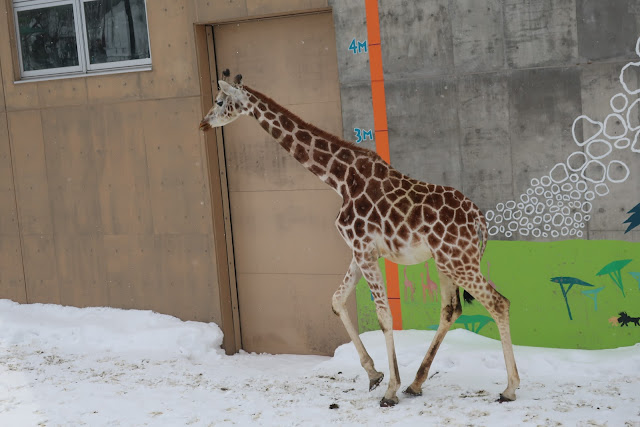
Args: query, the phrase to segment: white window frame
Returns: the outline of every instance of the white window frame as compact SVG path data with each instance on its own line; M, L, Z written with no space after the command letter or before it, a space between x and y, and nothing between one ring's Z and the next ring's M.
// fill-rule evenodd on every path
M13 14L15 26L20 71L22 80L43 80L47 78L75 77L96 74L106 74L135 71L143 71L150 70L152 65L148 18L147 0L144 0L145 6L145 15L147 31L147 38L149 45L149 58L93 64L90 63L85 17L84 4L95 0L13 0ZM70 4L73 6L77 53L79 65L75 66L25 71L22 55L22 50L18 16L18 12L49 7L61 6Z

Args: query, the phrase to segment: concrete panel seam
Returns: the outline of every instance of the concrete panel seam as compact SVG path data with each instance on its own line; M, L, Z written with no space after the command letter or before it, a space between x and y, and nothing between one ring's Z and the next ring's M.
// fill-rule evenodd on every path
M9 125L8 114L5 110L4 114L7 125L7 139L9 150L9 159L11 166L11 183L13 187L13 191L15 211L17 225L20 245L20 258L22 271L23 285L24 283L25 302L30 303L27 285L24 261L24 238L21 224L16 192L17 190L15 182L15 171L13 158L13 154L10 131L9 130ZM1 73L0 78L2 78Z

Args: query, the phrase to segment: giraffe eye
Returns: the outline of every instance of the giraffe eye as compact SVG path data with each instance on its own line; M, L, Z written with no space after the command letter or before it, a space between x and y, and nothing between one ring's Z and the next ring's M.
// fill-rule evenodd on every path
M218 106L222 106L223 105L223 101L221 100L220 100L216 102Z

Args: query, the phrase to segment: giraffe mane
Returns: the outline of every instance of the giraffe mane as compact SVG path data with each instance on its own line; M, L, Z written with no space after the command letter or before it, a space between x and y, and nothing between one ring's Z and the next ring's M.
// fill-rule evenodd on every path
M357 153L364 154L376 159L381 159L377 153L372 150L362 147L360 147L353 143L338 137L311 124L305 121L295 114L282 106L272 99L258 91L245 85L244 84L243 88L260 99L267 103L272 110L279 113L283 113L290 117L299 127L304 127L312 133L340 146L347 148Z

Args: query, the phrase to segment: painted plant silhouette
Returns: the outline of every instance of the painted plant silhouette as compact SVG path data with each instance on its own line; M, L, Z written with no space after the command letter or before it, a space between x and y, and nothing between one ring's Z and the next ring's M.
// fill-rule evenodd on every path
M608 264L595 275L600 276L608 274L611 279L618 287L621 291L624 298L626 298L623 285L621 271L624 267L632 261L631 259L621 260L614 261Z
M598 288L590 289L582 291L582 294L590 298L594 301L594 311L597 311L597 299L598 293L602 291L605 287L600 287Z
M567 296L568 293L574 285L589 287L594 287L594 285L585 282L579 279L572 277L555 277L550 279L553 282L559 284L564 298L568 312L569 318L571 320L573 320ZM569 286L565 289L565 285Z
M461 324L465 329L475 333L479 333L482 328L491 322L495 322L491 317L483 315L462 315L454 322L457 324Z
M484 315L466 315L462 314L454 323L454 325L461 325L467 330L475 333L479 333L482 328L491 322L495 322L491 317ZM436 325L429 325L426 330L437 330L439 325L435 324Z

